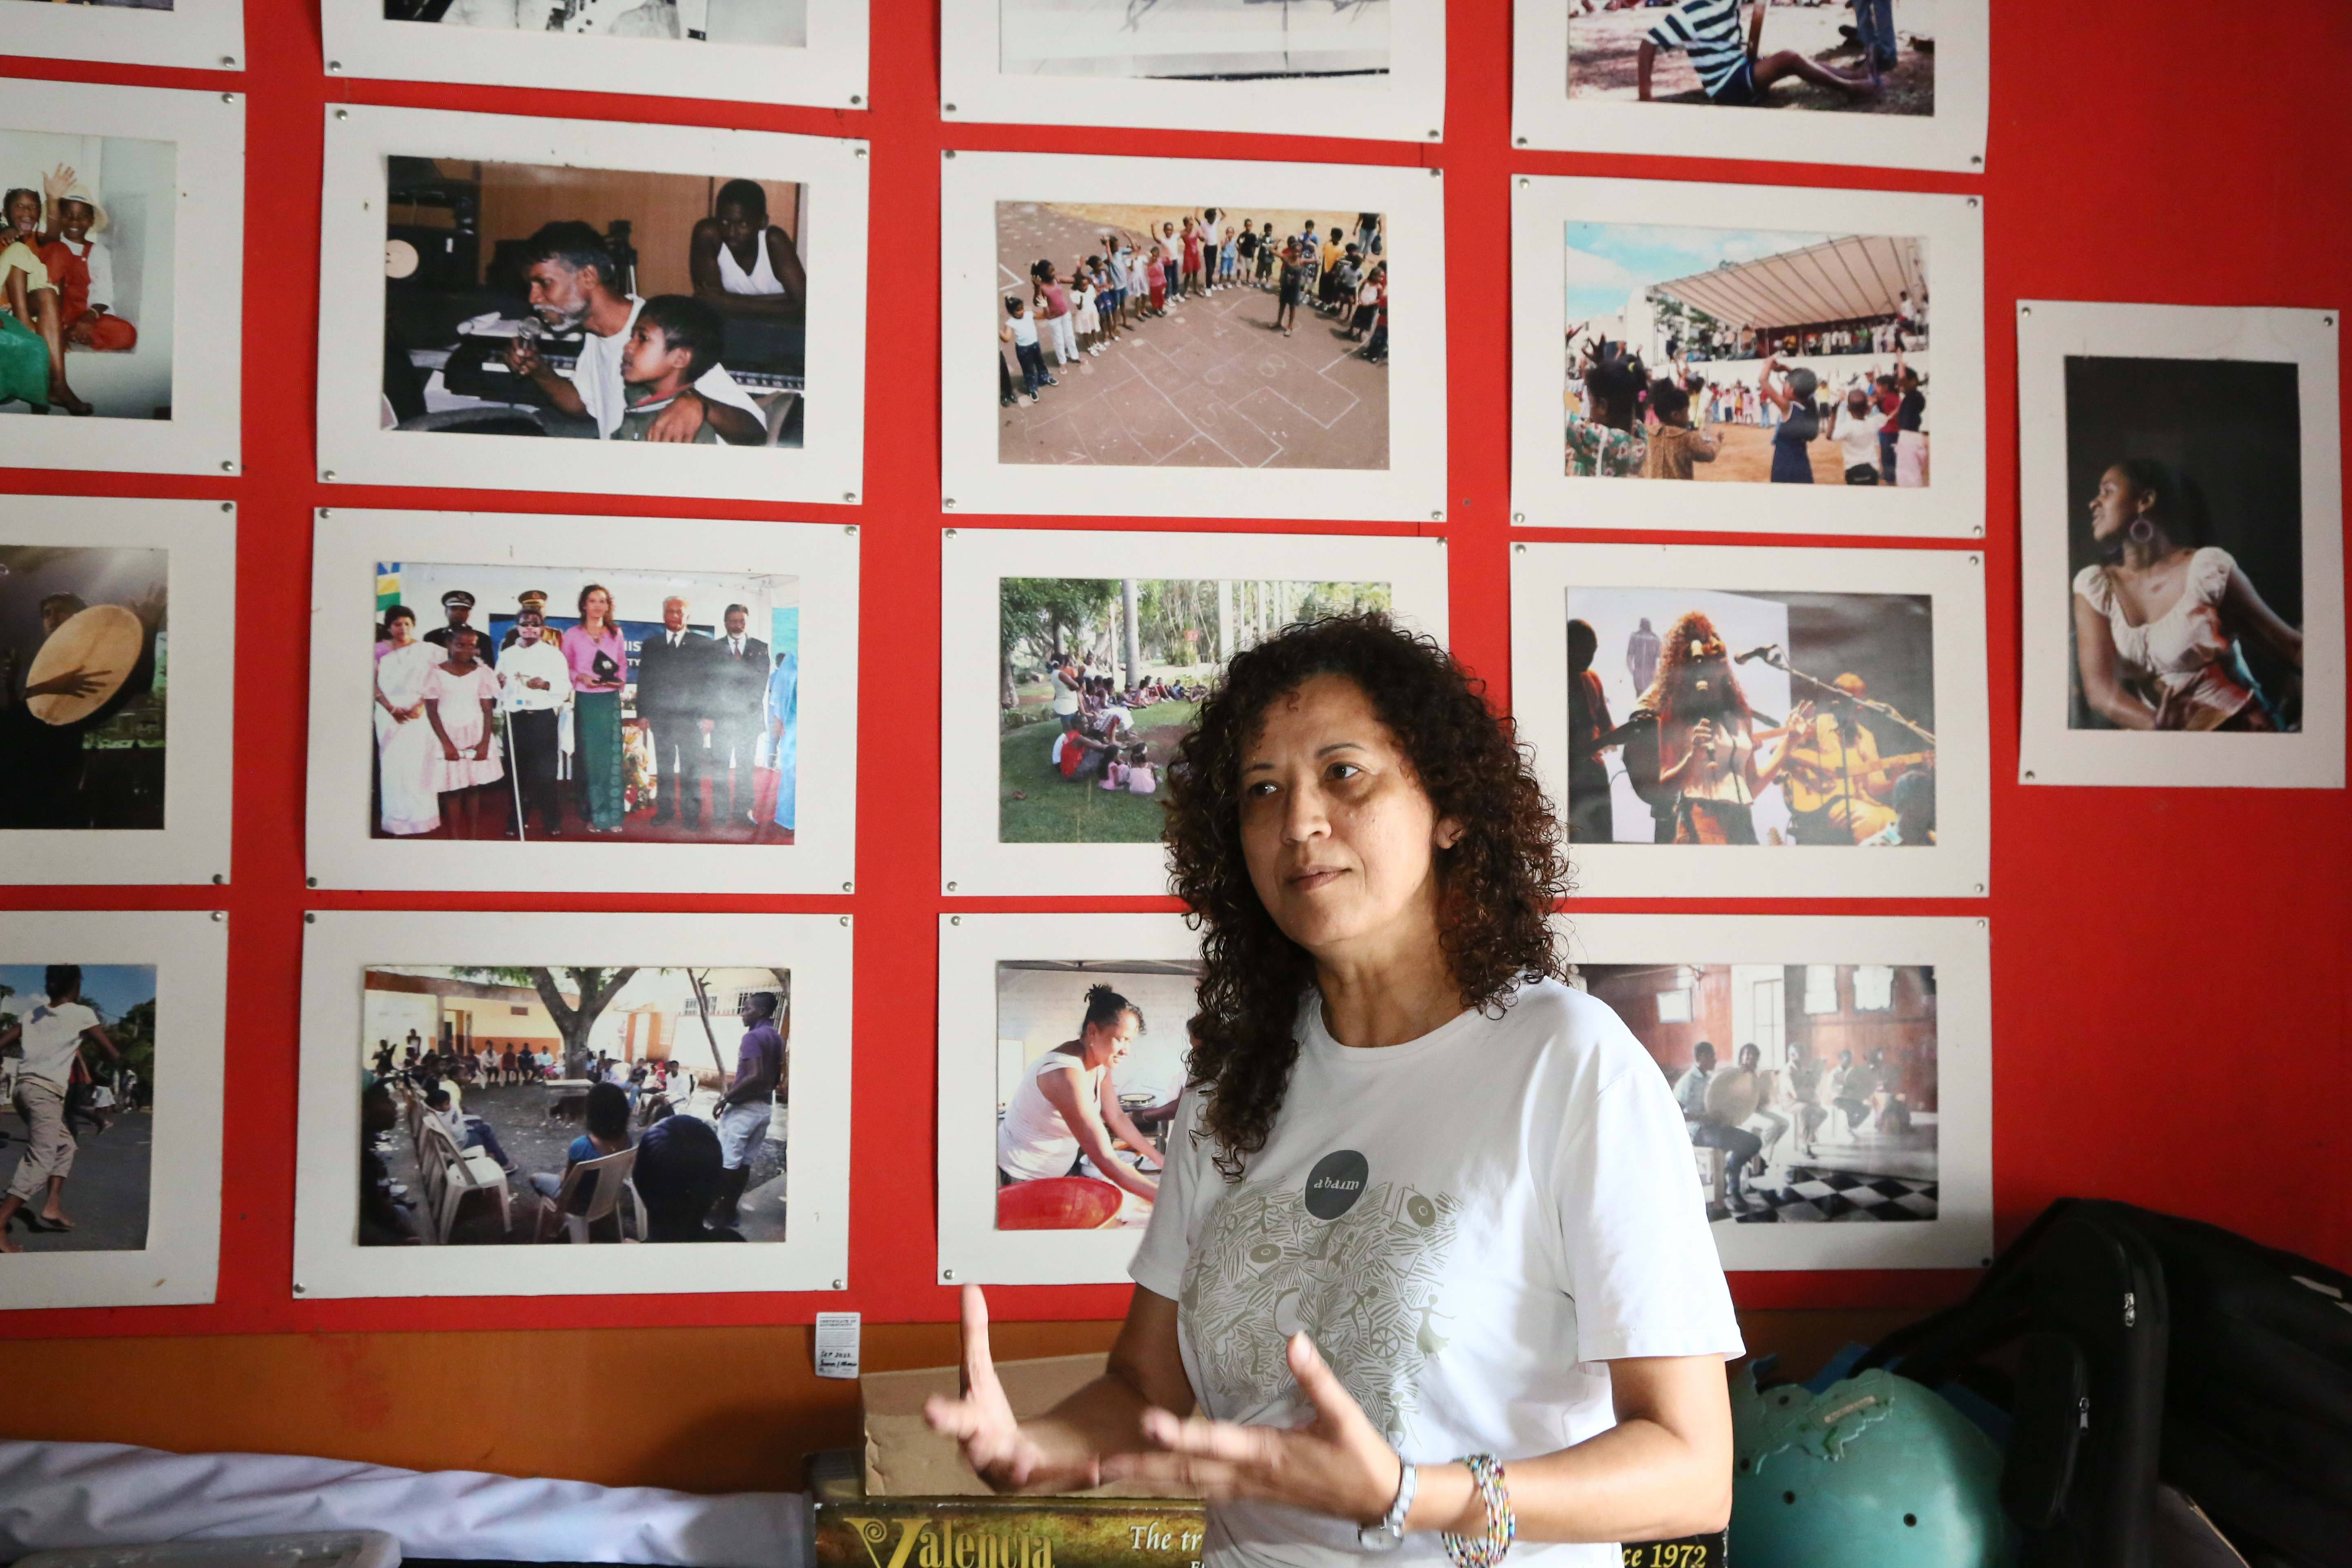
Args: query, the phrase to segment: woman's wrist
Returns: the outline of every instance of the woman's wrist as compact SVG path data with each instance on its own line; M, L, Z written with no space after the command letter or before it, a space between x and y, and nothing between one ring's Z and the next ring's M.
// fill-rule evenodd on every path
M1419 1467L1417 1491L1403 1525L1407 1532L1440 1531L1459 1534L1478 1532L1485 1529L1485 1513L1467 1464L1457 1462Z

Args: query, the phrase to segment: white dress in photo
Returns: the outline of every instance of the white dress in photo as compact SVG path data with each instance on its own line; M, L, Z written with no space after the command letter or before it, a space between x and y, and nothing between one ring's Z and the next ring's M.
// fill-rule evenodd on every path
M464 676L452 675L437 662L429 668L422 689L425 697L436 702L440 725L460 757L452 762L443 754L437 738L427 735L433 746L427 774L429 787L442 793L496 782L505 777L497 736L493 733L487 755L478 761L469 753L482 742L486 721L482 704L498 697L496 675L488 667L478 664Z
M391 835L412 836L433 832L440 826L437 795L430 771L439 760L439 743L423 713L403 723L379 705L374 709L383 828ZM445 656L436 646L420 641L389 650L377 664L377 684L386 701L403 710L421 703L426 677Z

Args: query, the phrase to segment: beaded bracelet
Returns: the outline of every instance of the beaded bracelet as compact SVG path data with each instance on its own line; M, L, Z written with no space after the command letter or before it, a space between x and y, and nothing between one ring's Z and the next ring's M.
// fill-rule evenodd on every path
M1454 1568L1495 1568L1503 1562L1516 1538L1516 1519L1512 1510L1501 1462L1490 1454L1474 1454L1462 1460L1470 1470L1473 1482L1485 1505L1487 1528L1484 1538L1468 1539L1447 1532L1441 1537Z

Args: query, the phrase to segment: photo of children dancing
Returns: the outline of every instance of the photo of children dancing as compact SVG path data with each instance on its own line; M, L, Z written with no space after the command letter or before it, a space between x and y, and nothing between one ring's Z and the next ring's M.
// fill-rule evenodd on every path
M147 1245L157 1047L156 972L152 966L0 962L0 1162L13 1166L0 1205L0 1253L141 1250Z
M1917 847L1936 843L1932 603L1927 596L1606 587L1567 591L1570 705L1569 826L1572 842Z
M1569 97L1580 99L1924 116L1935 113L1936 8L1953 0L1569 0Z
M995 329L1000 345L1000 461L1010 463L1385 469L1389 465L1387 227L1383 215L1003 202L997 204Z
M1576 476L1921 488L1928 484L1928 296L1925 243L1918 238L1571 222L1564 237L1566 471Z
M0 413L168 420L172 401L172 324L176 149L171 142L0 128Z
M1672 1086L1693 1145L1696 1178L1711 1221L1742 1224L1932 1222L1938 1215L1937 996L1935 969L1919 965L1652 963L1580 966L1579 981L1622 1018Z
M2281 733L2301 729L2304 597L2298 366L2283 363L2070 356L2065 364L2068 565L2071 575L2070 729Z

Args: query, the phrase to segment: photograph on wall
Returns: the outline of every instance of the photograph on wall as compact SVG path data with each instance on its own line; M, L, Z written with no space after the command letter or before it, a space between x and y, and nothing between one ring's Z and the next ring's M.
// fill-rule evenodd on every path
M168 552L165 549L13 543L0 538L0 751L9 761L0 771L0 829L155 832L165 826Z
M1559 921L1572 984L1609 1006L1650 1058L1679 1107L1691 1147L1692 1176L1727 1268L1977 1267L1990 1249L1989 934L1977 919L1597 915Z
M0 1253L141 1251L147 1246L153 1157L154 1096L160 1042L153 964L19 962L12 955L0 962L0 1096L7 1110L0 1123L14 1166L0 1205Z
M1440 188L1425 172L1365 167L961 153L942 163L943 500L955 511L1090 512L1131 515L1311 515L1430 519L1443 505L1443 319L1427 306L1443 296ZM1406 289L1406 313L1390 311L1394 284ZM1164 470L1139 488L1141 468Z
M502 913L489 940L476 917L453 912L320 911L305 928L295 1275L310 1297L643 1293L845 1288L850 926L835 915ZM667 1244L728 1244L673 1252Z
M1200 708L1232 658L1299 624L1370 614L1444 642L1446 622L1444 541L1414 536L1226 534L949 529L942 533L941 763L942 890L952 893L1157 895L1168 887L1161 832L1166 784Z
M1515 43L1514 141L1519 146L1562 147L1581 137L1607 150L1982 172L1987 121L1988 33L1982 0L1568 0L1564 5L1518 5Z
M2024 421L2040 468L2027 477L2027 604L2048 606L2063 576L2065 615L2063 671L2028 660L2029 716L2055 706L2038 684L2063 685L2064 730L2122 762L2137 752L2155 772L2105 782L2187 782L2163 771L2169 756L2206 758L2207 782L2267 786L2294 782L2307 716L2334 729L2341 704L2309 700L2305 657L2321 686L2340 685L2341 633L2335 567L2310 552L2316 534L2334 538L2338 470L2332 458L2313 467L2311 447L2334 444L2332 385L2315 406L2313 372L2333 375L2333 352L2322 367L2304 352L2301 313L2035 305L2021 317L2021 377L2042 400L2056 392L2054 430ZM2234 331L2239 341L2218 346L2214 334Z
M367 965L359 975L363 994L356 1064L363 1131L357 1237L361 1247L785 1240L792 973L788 967L538 965L532 966Z
M839 892L855 873L856 533L814 524L328 510L315 527L310 711L309 873L322 886L603 886L698 893Z
M233 71L244 68L243 0L0 0L0 34L7 37L9 53L25 58L97 60L114 64L152 65Z
M999 202L996 263L1001 276L1000 461L1012 464L1383 469L1388 466L1387 282L1384 215L1164 209L1088 204Z
M1580 891L1643 896L1981 896L1989 866L1983 556L1953 552L1528 543L1513 548L1514 713L1565 827Z
M1980 209L1953 196L1519 176L1514 191L1513 506L1528 525L1982 537L1984 474ZM1690 483L1740 486L1701 494Z
M808 289L800 247L807 219L804 186L723 175L693 175L394 156L386 174L384 397L400 430L792 448L802 444Z
M1005 74L1056 79L1281 81L1289 78L1385 77L1391 68L1390 26L1394 0L1162 0L1145 6L1105 5L1101 0L1001 0L1000 67Z
M796 826L800 581L788 574L681 573L380 561L373 573L375 598L372 832L377 837L550 842L791 845Z
M384 20L430 26L561 34L584 37L682 42L696 45L746 45L776 48L803 48L808 37L808 0L381 0Z
M1233 656L1297 623L1392 608L1389 584L1007 577L1000 580L1002 741L998 772L1000 841L1009 843L1157 843L1162 829L1158 787L1205 697Z

